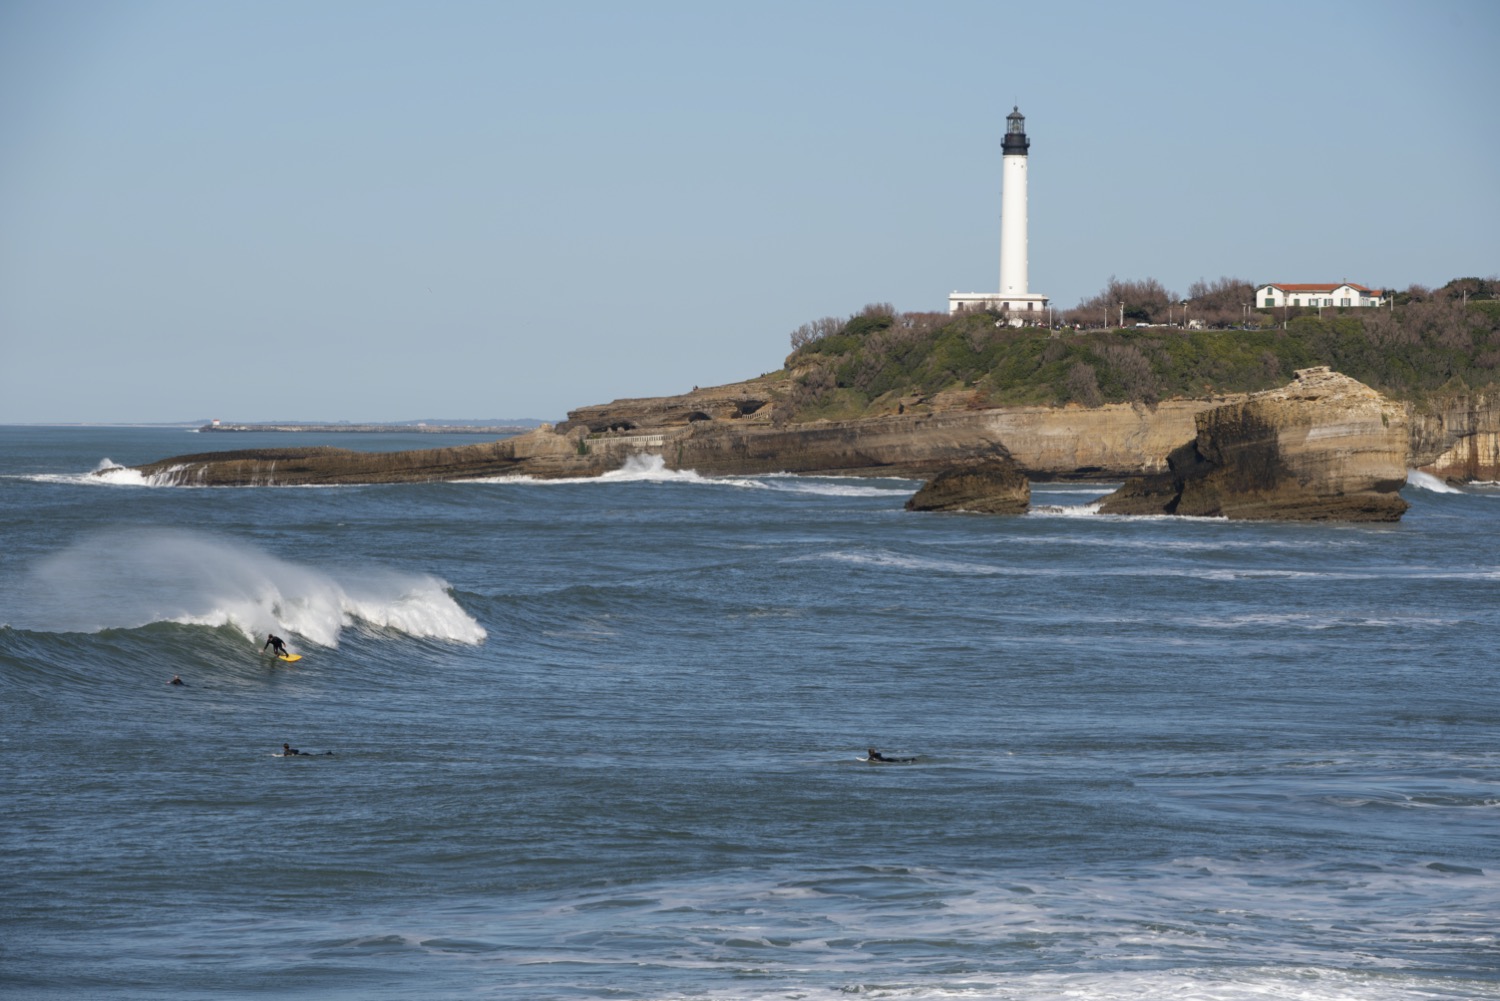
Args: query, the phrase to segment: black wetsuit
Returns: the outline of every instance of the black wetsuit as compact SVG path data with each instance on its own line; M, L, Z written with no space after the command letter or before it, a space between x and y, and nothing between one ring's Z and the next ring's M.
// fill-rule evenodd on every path
M267 647L271 647L274 654L279 657L287 655L287 649L283 640L273 634L269 636L267 643L263 647L263 652Z

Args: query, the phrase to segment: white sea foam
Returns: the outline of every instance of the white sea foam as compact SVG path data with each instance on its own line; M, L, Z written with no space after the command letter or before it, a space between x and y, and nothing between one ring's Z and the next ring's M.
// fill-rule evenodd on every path
M123 466L106 457L88 472L23 474L15 478L35 482L100 487L133 487L137 488L158 487L191 486L196 484L182 482L178 474L183 467L175 466L147 476L134 468ZM200 466L199 479L204 475L204 469Z
M1159 514L1135 514L1125 515L1100 513L1104 503L1102 499L1095 502L1080 504L1033 504L1027 513L1027 517L1060 518L1096 517L1102 520L1121 522L1162 521L1170 521L1179 523L1208 522L1221 522L1229 520L1223 517L1217 517Z
M1407 475L1407 485L1435 493L1450 494L1461 494L1465 492L1448 484L1434 476L1411 468Z
M1458 627L1463 620L1425 616L1400 616L1374 617L1355 615L1340 615L1334 616L1297 613L1279 613L1268 612L1220 616L1183 618L1183 623L1194 628L1235 630L1240 629L1262 629L1270 627L1318 631L1335 628L1422 628L1441 629Z
M1057 487L1044 484L1031 484L1031 496L1033 504L1055 497L1085 497L1095 500L1101 500L1117 489L1117 485L1092 485L1084 487Z
M1104 534L1080 534L1062 530L1062 534L1011 536L1003 541L1006 548L1021 545L1097 547L1107 549L1138 550L1149 552L1210 552L1222 550L1242 550L1260 552L1275 550L1302 553L1317 549L1341 549L1360 544L1360 539L1324 538L1267 539L1263 534L1250 538L1233 538L1221 533L1209 536L1191 535L1184 537L1136 536L1116 533ZM1206 519L1188 519L1186 524L1201 523Z
M1441 867L1421 859L1393 866L1303 866L1278 858L1234 859L1189 855L1119 872L1016 870L1011 876L895 866L665 882L640 882L499 905L487 899L464 911L468 938L506 941L512 960L533 969L574 964L600 970L633 970L647 953L654 968L702 977L755 969L755 981L711 991L715 998L748 1001L838 993L914 999L1005 999L1066 998L1106 1001L1176 998L1215 1001L1366 1001L1418 997L1478 997L1472 982L1457 979L1450 994L1411 955L1433 946L1481 954L1497 941L1488 918L1497 902L1497 880L1476 868ZM962 975L936 976L931 967L934 942L963 951ZM411 935L411 917L367 929L368 936ZM662 999L687 996L669 991L642 995Z
M1027 513L1027 517L1062 517L1067 518L1091 516L1097 515L1102 505L1098 503L1090 503L1075 505L1034 505Z
M748 480L745 484L782 492L837 497L908 497L914 492L914 487L892 487L860 482L839 481L826 478L768 477L764 480Z
M100 460L93 470L86 472L21 474L15 478L33 482L96 486L143 486L163 485L152 481L158 478L147 478L136 470L122 466L107 457Z
M676 470L667 468L662 455L635 455L629 457L621 468L595 476L542 479L530 477L488 477L462 481L471 484L509 484L541 486L576 485L580 484L609 485L624 483L664 483L737 488L847 497L908 496L915 488L883 486L865 483L839 482L834 478L801 477L790 474L768 474L761 476L705 476L693 470Z
M374 566L345 571L326 571L283 559L245 544L190 530L157 528L141 530L112 530L87 536L33 568L20 591L11 625L36 631L91 632L113 628L133 628L159 622L234 627L252 641L274 631L324 646L336 646L342 629L357 623L418 637L478 645L487 637L484 629L454 602L443 580Z
M840 550L787 557L785 563L826 561L925 572L940 572L971 575L990 575L1009 574L1028 575L1032 572L1021 569L961 561L909 556L887 551L855 551ZM1050 571L1039 571L1049 575Z

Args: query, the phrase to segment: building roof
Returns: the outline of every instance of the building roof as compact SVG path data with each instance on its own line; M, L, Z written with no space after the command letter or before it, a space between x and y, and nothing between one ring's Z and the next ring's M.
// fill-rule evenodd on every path
M1257 287L1262 288L1274 287L1285 292L1330 292L1338 288L1346 286L1361 292L1376 294L1380 290L1374 290L1358 284L1349 282L1341 282L1339 283L1265 283Z

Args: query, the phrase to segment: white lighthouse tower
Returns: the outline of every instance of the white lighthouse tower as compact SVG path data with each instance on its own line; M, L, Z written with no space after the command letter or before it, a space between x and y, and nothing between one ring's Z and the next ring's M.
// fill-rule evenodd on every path
M949 314L972 309L995 309L1010 314L1009 321L1012 325L1046 322L1045 313L1048 297L1029 293L1028 281L1028 221L1027 198L1029 140L1025 132L1025 119L1016 106L1007 118L1007 127L1003 142L1002 199L999 293L952 293L949 297Z
M1002 205L1000 261L1000 291L1003 296L1026 296L1028 289L1027 171L1029 142L1024 130L1024 118L1015 106L1007 119L1007 128L1003 143Z

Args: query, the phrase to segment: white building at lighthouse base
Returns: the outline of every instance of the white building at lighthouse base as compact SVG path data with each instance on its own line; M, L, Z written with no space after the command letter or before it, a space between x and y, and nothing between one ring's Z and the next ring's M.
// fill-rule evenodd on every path
M1010 324L1016 326L1047 323L1045 313L1050 301L1046 295L1034 294L972 293L955 291L948 296L948 311L950 315L967 311L993 310L1010 315Z

